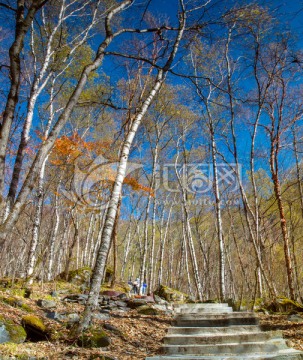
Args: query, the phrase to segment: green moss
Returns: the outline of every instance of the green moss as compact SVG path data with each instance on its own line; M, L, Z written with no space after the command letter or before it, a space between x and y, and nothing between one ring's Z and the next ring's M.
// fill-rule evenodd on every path
M106 266L106 273L111 274L115 273L114 272L114 269L112 267L108 266L107 268Z
M12 295L24 297L25 293L25 289L23 288L14 288L10 289L10 294Z
M22 304L21 307L21 309L25 311L31 313L35 311L30 307L30 306L26 304Z
M188 299L188 295L179 291L175 289L173 289L163 285L160 285L159 287L154 293L162 298L163 298L168 301L181 302L183 302L187 300Z
M27 335L24 328L22 326L14 324L11 320L5 319L4 317L0 316L0 325L4 325L6 330L8 333L10 338L10 342L18 344L23 343L25 340Z
M158 315L160 312L157 310L147 305L143 305L141 306L137 309L137 310L139 314L146 315Z
M42 320L38 317L34 315L26 315L22 317L22 324L26 327L31 327L35 329L44 333L45 331L46 333L46 328Z
M100 329L96 329L90 328L81 335L78 340L78 345L87 348L93 348L106 347L110 345L111 341L106 332Z
M92 273L92 269L89 267L83 267L78 269L72 270L68 273L68 278L73 278L77 276L83 276L83 273L88 272L91 274Z
M285 297L281 296L269 302L262 304L262 307L267 310L271 313L275 313L288 314L292 312L303 312L303 305L297 302Z

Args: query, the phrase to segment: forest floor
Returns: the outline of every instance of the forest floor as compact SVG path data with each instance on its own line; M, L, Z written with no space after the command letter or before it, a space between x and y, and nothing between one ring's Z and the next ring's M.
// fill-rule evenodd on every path
M104 350L100 348L95 348L89 349L78 346L76 342L70 335L70 331L65 324L50 319L46 317L46 312L36 304L38 299L49 299L56 300L57 304L56 311L81 314L85 306L79 304L62 302L57 298L50 298L49 293L54 289L53 285L45 284L42 288L35 284L31 297L28 299L18 295L19 291L10 289L0 290L0 315L11 320L16 324L21 324L22 316L27 315L30 308L30 314L34 314L43 320L46 326L50 331L51 335L48 341L31 342L27 341L21 344L11 344L13 343L0 344L0 359L44 359L55 360L68 359L133 360L140 360L158 353L161 346L161 341L171 323L171 316L165 315L144 315L138 314L137 310L132 310L125 312L118 312L112 311L110 315L110 319L105 321L99 320L94 320L94 323L101 328L106 324L110 324L121 332L118 333L105 330L111 338L111 344ZM6 302L11 302L11 298L22 300L23 307L17 306L11 306ZM69 290L72 294L76 289L71 285ZM26 304L27 311L23 309Z
M51 337L46 341L33 342L27 341L21 344L0 344L0 359L47 359L51 360L72 359L129 360L142 360L146 357L159 353L161 346L161 341L171 323L171 315L139 315L136 309L125 312L111 312L110 318L104 321L94 320L98 326L103 327L105 323L114 326L119 332L106 330L111 337L111 345L104 350L99 348L91 349L80 347L70 335L70 331L65 324L47 318L44 310L37 305L37 299L50 299L49 292L53 289L53 285L47 284L42 287L35 285L30 299L26 299L18 294L22 290L0 289L0 315L11 320L17 324L21 324L21 318L29 312L40 317L50 331ZM289 346L303 351L303 323L294 323L287 320L287 315L268 315L260 314L261 326L269 330L282 330ZM63 303L59 298L55 298L57 303L56 311L64 311L81 314L83 310L83 305L72 303ZM23 306L13 306L8 304L12 298L21 300ZM70 292L74 290L71 285Z

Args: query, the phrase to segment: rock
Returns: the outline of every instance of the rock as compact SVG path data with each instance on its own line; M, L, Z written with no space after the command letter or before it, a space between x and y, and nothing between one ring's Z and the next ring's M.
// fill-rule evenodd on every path
M78 345L87 348L93 348L106 347L110 345L111 344L111 340L108 336L106 332L100 329L97 329L91 328L87 330L78 338Z
M147 305L147 301L144 299L133 299L129 301L128 302L128 307L132 308L130 309L135 309L143 305Z
M22 326L14 324L13 322L1 316L0 317L0 344L8 342L19 344L24 342L25 341L27 336L26 332Z
M80 318L80 316L76 313L71 313L66 315L68 323L75 323L79 322Z
M119 308L123 308L127 307L127 303L122 301L117 301L115 302L116 306L118 306Z
M53 291L49 294L53 297L58 297L58 292L57 291Z
M158 289L154 292L154 294L159 296L167 301L172 302L184 302L188 299L188 295L185 294L177 290L161 285L160 285Z
M128 294L122 293L116 297L120 298L118 299L124 300L128 300L129 299L127 295Z
M48 333L45 325L42 319L34 315L26 315L22 317L22 324L27 334L28 339L32 341L38 341L47 340L48 336Z
M86 301L88 297L88 295L84 294L70 294L63 298L65 299L61 300L65 302L79 303L84 304Z
M263 308L273 313L278 312L282 313L299 312L303 312L303 305L284 297L279 297L281 298L277 298L269 303L265 304L262 304L262 308Z
M144 315L158 315L162 312L158 310L151 306L145 305L143 305L138 308L137 309L138 313Z
M102 308L98 311L101 313L105 314L109 314L111 312L109 311L111 310Z
M121 292L120 292L113 290L104 290L106 291L102 291L101 294L101 295L105 296L103 295L110 297L117 297L123 293Z
M92 272L92 269L88 267L83 267L75 270L73 270L68 273L67 280L72 283L80 286L84 284L87 285L89 285Z
M154 297L152 296L142 296L142 300L143 299L148 303L155 303Z
M124 313L129 311L132 310L126 307L124 308L118 308L114 311L117 313Z
M172 310L172 308L169 309L167 305L158 304L154 304L152 307L157 310L162 311L160 312L170 313L168 314L172 313L173 308Z
M123 334L121 330L120 330L116 327L110 324L104 324L103 326L105 329L110 331L111 332L112 332L117 335L122 336L123 336Z
M80 318L80 316L76 313L69 313L71 314L65 313L50 312L46 314L49 319L57 320L59 322L66 322L70 324L76 323L79 322Z
M162 304L160 305L167 304L167 301L163 299L159 296L158 295L154 295L154 299L157 304Z
M93 313L92 317L97 320L104 321L108 320L110 319L110 315L109 314L99 313Z
M51 300L46 300L40 299L37 301L37 305L46 309L50 309L55 308L57 307L57 303L55 301Z
M13 297L7 297L9 298L4 298L3 301L7 304L14 307L22 307L23 303L20 299Z
M293 315L288 316L287 320L293 322L299 323L303 322L303 318L301 316L293 314Z

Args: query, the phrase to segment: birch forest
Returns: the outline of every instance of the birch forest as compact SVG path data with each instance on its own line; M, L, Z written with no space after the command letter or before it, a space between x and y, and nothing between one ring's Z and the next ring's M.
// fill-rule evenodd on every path
M0 278L20 281L27 287L68 279L70 273L84 268L92 272L86 291L88 295L77 332L89 326L92 312L97 303L101 285L107 281L109 288L132 284L137 279L138 295L151 294L163 285L188 295L192 301L216 301L251 302L283 296L294 301L303 302L303 140L303 99L302 2L296 0L287 6L283 1L146 0L1 0L0 5L0 80Z

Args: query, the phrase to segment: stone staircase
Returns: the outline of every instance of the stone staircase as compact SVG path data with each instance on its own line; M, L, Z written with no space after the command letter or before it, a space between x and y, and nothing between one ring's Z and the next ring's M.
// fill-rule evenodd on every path
M233 360L231 359L243 360L247 359L252 360L270 359L285 360L296 360L303 359L303 352L287 347L281 331L267 332L262 332L258 324L258 320L253 312L233 312L232 308L225 304L184 304L175 306L176 315L173 322L173 327L170 327L167 334L164 339L163 350L164 355L152 357L147 357L146 360L176 360L180 359L189 360Z

